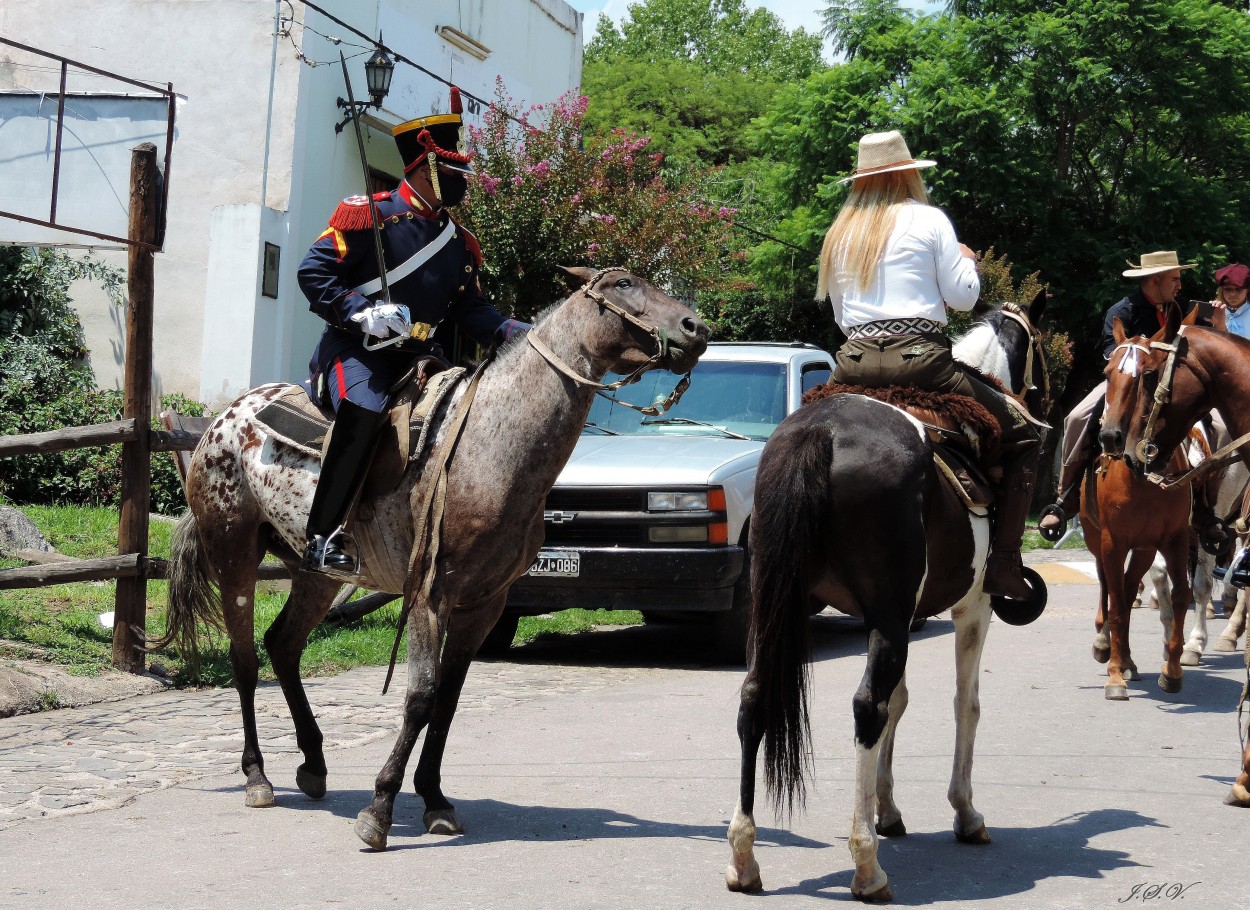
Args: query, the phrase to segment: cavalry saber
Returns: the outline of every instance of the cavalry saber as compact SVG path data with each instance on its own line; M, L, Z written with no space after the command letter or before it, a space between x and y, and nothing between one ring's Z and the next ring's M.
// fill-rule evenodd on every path
M350 114L356 136L365 182L365 197L370 208L371 221L375 252L383 303L390 304L391 302L379 221L379 215L370 184L370 173L362 131L344 55L340 49L340 60L342 68ZM370 345L366 339L363 346L368 350L375 350L395 344L406 339L406 335L397 335L394 339L390 339L375 345Z

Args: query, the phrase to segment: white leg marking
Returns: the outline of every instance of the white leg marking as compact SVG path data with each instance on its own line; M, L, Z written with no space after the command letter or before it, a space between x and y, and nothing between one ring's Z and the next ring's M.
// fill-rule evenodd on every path
M858 898L873 894L888 886L888 879L877 860L877 837L874 825L877 786L876 774L881 738L869 749L856 742L856 790L851 829L848 845L856 868L851 886L852 894Z

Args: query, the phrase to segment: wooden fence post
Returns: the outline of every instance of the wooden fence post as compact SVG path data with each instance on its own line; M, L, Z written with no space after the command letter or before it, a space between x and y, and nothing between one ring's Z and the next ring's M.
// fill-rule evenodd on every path
M138 574L117 580L112 655L113 666L136 674L145 672L145 654L140 648L146 624L146 561L148 542L151 474L150 453L150 432L152 407L154 266L152 249L131 244L128 257L128 303L126 328L124 417L135 419L136 438L122 445L121 510L119 532L119 555L139 554ZM143 142L132 151L129 210L129 239L143 243L156 243L160 189L155 144Z

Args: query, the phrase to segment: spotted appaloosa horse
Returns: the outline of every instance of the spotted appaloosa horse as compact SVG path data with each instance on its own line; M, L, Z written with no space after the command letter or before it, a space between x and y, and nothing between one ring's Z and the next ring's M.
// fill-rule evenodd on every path
M1163 329L1152 338L1136 337L1130 341L1141 349L1134 373L1120 372L1109 378L1100 442L1105 453L1123 458L1128 467L1140 473L1163 470L1172 452L1183 440L1189 428L1212 409L1218 411L1233 438L1240 461L1250 467L1250 347L1250 341L1231 334L1195 326L1182 326L1179 310L1171 308ZM1250 809L1250 738L1243 746L1241 770L1225 802ZM1248 686L1250 690L1250 638L1248 634L1246 653ZM1117 331L1117 344L1125 342L1122 326Z
M906 829L893 795L892 755L896 727L907 704L906 665L910 623L950 609L955 625L957 743L948 797L955 810L955 835L960 841L982 845L990 840L982 815L972 805L971 765L979 708L979 663L991 614L991 600L981 589L990 533L988 517L972 514L940 477L924 425L904 411L867 397L839 393L806 405L781 423L766 445L760 464L750 541L753 557L749 670L742 688L738 724L741 747L740 799L728 832L733 857L725 878L731 891L755 891L763 887L753 848L757 829L753 818L757 753L762 740L765 746L765 782L777 805L790 807L802 800L804 771L810 766L808 707L809 605L813 600L863 618L868 631L868 658L863 682L852 700L857 752L856 785L849 846L856 867L850 890L860 900L881 901L892 897L887 877L877 861L877 835L904 836ZM975 366L991 365L1005 387L1033 402L1040 418L1046 368L1034 329L1046 304L1042 293L1029 308L1027 330L996 312L956 345L956 357Z
M687 373L707 347L708 329L689 308L624 269L570 269L583 286L542 318L527 336L512 340L483 371L446 472L442 529L438 547L415 540L422 465L410 464L398 489L372 502L372 519L360 515L352 530L359 536L367 523L390 542L377 565L364 560L356 584L390 591L378 578L401 578L408 615L408 686L399 738L376 782L374 800L359 816L356 831L373 848L384 849L396 796L418 734L428 728L413 783L425 803L426 830L451 834L462 829L442 790L440 768L447 735L469 664L503 610L508 586L529 568L543 540L543 501L576 443L600 379L610 370L623 374L658 367ZM320 469L319 462L267 435L255 415L286 387L266 386L242 395L210 427L193 456L187 480L190 513L178 526L172 559L168 640L193 649L198 619L226 627L242 712L247 806L269 806L275 802L258 743L254 705L258 663L254 642L254 592L258 564L266 552L277 554L292 570L292 594L263 638L292 715L304 761L296 773L298 786L312 799L325 796L327 773L319 730L299 677L299 659L311 630L323 619L343 581L298 570L305 524ZM462 410L465 383L431 420L439 422L430 433L436 449Z

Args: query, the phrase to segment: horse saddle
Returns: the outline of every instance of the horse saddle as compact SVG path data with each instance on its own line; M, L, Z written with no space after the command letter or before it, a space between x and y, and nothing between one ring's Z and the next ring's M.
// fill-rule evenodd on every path
M872 398L903 410L918 420L924 427L931 443L938 472L969 510L982 515L993 500L990 472L995 469L986 463L996 456L1001 436L1000 424L985 407L969 396L925 390L912 385L871 387L847 385L831 381L806 393L803 399L805 403L838 394L853 394Z
M361 495L362 503L391 492L397 487L410 461L418 459L425 448L432 415L464 375L464 368L451 368L439 358L423 358L392 387L388 422L381 431ZM255 418L271 436L292 447L320 460L327 448L333 431L333 412L316 404L309 396L305 385L291 387L266 405Z

